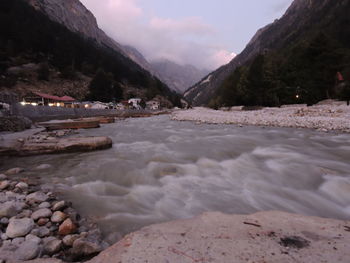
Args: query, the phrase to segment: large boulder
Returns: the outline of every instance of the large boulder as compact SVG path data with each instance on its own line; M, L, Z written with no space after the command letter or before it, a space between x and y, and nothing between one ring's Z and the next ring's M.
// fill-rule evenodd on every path
M184 220L149 226L127 236L122 240L93 259L88 263L100 263L121 262L125 263L138 262L179 262L183 263L206 262L239 263L254 262L293 262L317 263L321 262L344 263L350 262L350 222L297 215L280 212L262 212L251 215L228 215L220 213L211 212L192 219Z

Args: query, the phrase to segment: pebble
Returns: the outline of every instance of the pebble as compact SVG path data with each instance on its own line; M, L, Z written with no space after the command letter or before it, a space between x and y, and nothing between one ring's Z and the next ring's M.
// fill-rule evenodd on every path
M16 246L18 246L24 242L25 240L25 238L23 237L17 237L19 238L15 238L12 240L12 244Z
M45 251L48 255L52 255L60 251L61 248L63 243L62 240L57 239L53 239L45 244Z
M8 218L13 216L17 214L16 205L15 207L14 202L6 202L0 206L0 218L4 218L8 217Z
M64 201L60 201L56 203L55 203L52 208L53 211L58 211L64 209L66 206L66 202Z
M49 196L44 193L39 191L40 192L37 192L30 194L26 197L26 201L28 202L41 203L47 201L49 198Z
M30 234L28 234L25 238L26 241L31 241L36 243L39 244L41 243L41 238L38 237L34 235Z
M89 256L95 254L101 251L102 249L102 247L100 245L85 239L78 239L74 241L72 249L72 254L77 255L75 256L80 257Z
M68 218L59 226L59 230L58 231L59 235L65 236L66 235L73 234L77 229L76 225L74 224L70 218Z
M64 213L60 211L55 211L57 212L54 212L51 218L51 221L54 223L60 223L64 221L67 217L68 216Z
M30 241L25 241L27 242L23 242L16 251L17 258L20 260L31 260L37 257L40 251L40 247L39 246L36 242Z
M7 178L8 177L4 174L0 174L0 180L6 180Z
M6 180L5 181L1 181L0 184L0 190L3 190L9 187L10 183L10 181Z
M28 188L28 184L23 182L20 182L18 183L14 186L22 190L23 191L27 190Z
M39 226L45 226L48 222L49 224L49 219L47 218L40 218L37 223Z
M52 205L48 202L44 202L42 203L37 207L42 208L50 208L51 206Z
M36 221L37 220L40 218L47 218L52 216L52 211L50 209L46 208L41 208L43 209L40 209L34 212L33 213L31 216L32 219Z
M11 219L6 230L6 235L11 238L22 237L26 235L32 230L34 226L34 222L32 219L28 218L25 218L21 219Z
M63 241L64 245L69 247L73 246L74 241L78 239L80 236L76 234L74 235L68 235L63 238Z

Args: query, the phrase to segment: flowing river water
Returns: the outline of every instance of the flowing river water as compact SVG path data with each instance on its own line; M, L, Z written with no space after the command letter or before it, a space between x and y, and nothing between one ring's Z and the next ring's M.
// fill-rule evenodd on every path
M207 211L218 211L243 214L266 210L280 210L310 215L343 219L350 219L350 134L327 134L309 130L276 128L248 127L241 128L233 125L210 125L171 121L168 115L150 118L130 119L103 126L99 129L85 130L81 131L80 135L110 136L114 143L112 149L94 152L74 154L52 155L9 159L4 166L11 167L21 166L30 170L29 175L41 175L44 181L56 183L59 190L84 216L92 216L99 224L106 235L116 233L124 234L138 229L146 225L175 219L192 217ZM53 168L48 171L34 172L32 168L44 163L51 164Z

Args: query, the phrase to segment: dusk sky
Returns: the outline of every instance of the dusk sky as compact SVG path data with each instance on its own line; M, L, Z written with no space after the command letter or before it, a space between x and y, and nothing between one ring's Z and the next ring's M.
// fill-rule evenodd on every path
M109 35L122 44L128 44L137 48L149 60L166 58L181 64L192 64L200 68L214 69L229 62L233 57L233 53L240 53L258 29L272 22L283 14L293 0L247 0L243 1L229 0L103 0L80 0L84 5L93 12L97 19L99 26Z

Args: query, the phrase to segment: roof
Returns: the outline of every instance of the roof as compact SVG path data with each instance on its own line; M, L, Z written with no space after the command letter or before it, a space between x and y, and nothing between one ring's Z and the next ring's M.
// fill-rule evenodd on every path
M57 101L64 101L68 102L75 101L77 100L75 99L74 98L69 96L65 96L61 97L47 94L38 92L32 92L35 94L43 98L49 99Z

